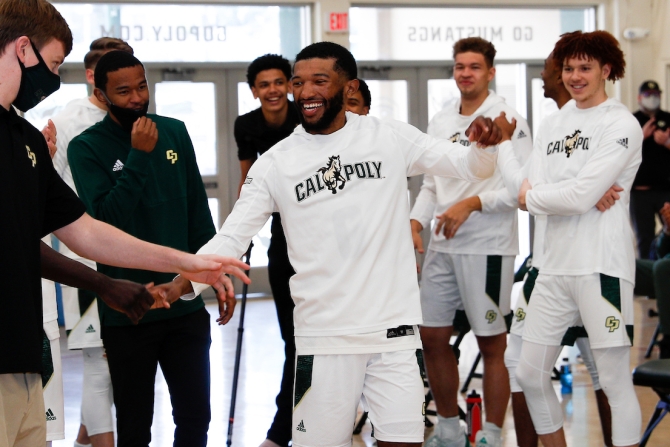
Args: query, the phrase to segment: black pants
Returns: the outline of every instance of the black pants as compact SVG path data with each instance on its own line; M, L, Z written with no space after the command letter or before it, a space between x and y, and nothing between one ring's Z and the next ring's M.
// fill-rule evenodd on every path
M207 433L211 417L210 404L210 374L209 351L211 342L209 313L203 308L190 314L167 320L133 326L103 327L103 342L107 354L113 389L113 394L117 417L118 447L147 447L151 440L151 427L153 417L155 376L159 363L169 389L175 426L174 447L205 447L207 443Z
M655 217L659 212L665 202L670 202L670 191L648 190L638 190L632 189L630 197L630 212L637 239L639 259L649 259L649 254L652 242L655 237L656 231L656 227Z
M270 247L268 251L268 274L277 312L281 335L285 345L285 360L280 391L276 398L277 411L272 424L267 434L267 438L283 447L287 447L292 437L293 386L295 363L295 346L293 316L294 303L292 299L289 287L289 279L295 272L290 264L288 257L286 240L284 235L280 217L278 213L273 213L272 236Z

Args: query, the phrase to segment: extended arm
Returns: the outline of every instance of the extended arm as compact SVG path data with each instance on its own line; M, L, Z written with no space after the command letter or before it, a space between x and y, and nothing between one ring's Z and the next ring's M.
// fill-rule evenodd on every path
M257 160L250 170L249 174L254 180L243 186L241 194L232 211L217 234L199 250L198 254L215 254L232 258L238 259L247 251L250 242L267 221L277 208L271 193L273 168L273 160L266 155ZM193 289L196 296L207 287L194 281ZM215 285L216 290L221 292L221 285Z
M89 290L95 293L110 307L126 314L135 325L149 309L155 300L144 286L130 281L112 279L80 263L65 257L41 242L40 246L41 252L41 274L44 278L73 287Z
M497 150L493 146L502 141L498 130L494 137L484 137L480 135L481 129L486 129L490 132L497 128L489 118L477 117L468 130L471 140L476 141L484 141L484 145L492 147L485 149L478 148L478 144L473 144L468 148L461 145L447 140L435 139L411 126L396 126L396 135L399 146L406 158L408 170L408 176L417 175L422 173L445 177L452 177L474 182L480 181L493 175L496 166ZM500 144L503 145L511 144L508 140Z
M127 268L141 269L161 272L178 273L191 280L213 285L222 273L232 274L248 284L249 280L243 271L249 268L243 262L238 259L215 255L203 256L197 256L146 242L133 237L110 225L92 218L85 214L74 222L55 231L53 233L73 251L81 256L104 264Z

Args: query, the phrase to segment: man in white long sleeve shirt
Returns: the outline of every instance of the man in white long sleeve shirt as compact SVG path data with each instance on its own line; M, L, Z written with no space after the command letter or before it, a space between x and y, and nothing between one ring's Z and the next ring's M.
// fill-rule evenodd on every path
M428 378L437 407L438 421L434 434L426 443L426 447L461 447L468 444L459 422L457 398L459 386L457 360L449 344L456 310L464 308L479 345L484 364L484 403L486 410L484 429L476 435L477 445L500 446L502 425L509 398L508 377L504 361L507 327L505 319L510 313L510 297L513 280L514 258L518 251L517 199L505 187L500 173L496 172L491 178L476 184L455 178L444 178L426 175L419 195L410 215L414 240L420 250L422 245L420 233L437 214L436 231L432 234L422 272L421 301L424 322L421 329ZM493 63L496 50L491 43L478 37L459 40L454 46L454 77L462 96L437 114L429 123L428 134L438 138L448 138L466 146L471 143L462 135L475 116L482 115L494 118L502 112L516 118L517 126L512 138L513 152L522 165L529 157L532 149L530 130L525 120L488 87L495 74Z
M282 214L290 261L296 272L289 283L296 307L294 315L297 355L293 423L294 446L350 446L357 403L363 397L380 446L419 446L423 439L423 389L415 350L422 348L417 326L422 322L408 215L406 176L428 173L480 181L492 175L495 168L496 148L482 149L474 144L469 148L443 140L437 140L404 123L345 113L344 96L353 94L358 87L356 62L347 49L333 43L321 42L306 47L297 56L291 83L302 124L291 135L261 156L251 168L234 209L218 233L199 253L244 254L251 239L275 210ZM469 136L483 147L499 144L498 129L482 116L469 127ZM196 295L203 288L193 284Z
M550 383L551 370L561 349L560 342L567 328L573 326L581 319L589 336L602 387L610 403L612 414L612 441L615 446L635 445L639 442L640 412L629 371L629 348L632 344L632 304L635 261L633 237L628 216L630 189L641 158L642 133L636 120L620 102L606 97L605 84L608 79L614 81L623 77L625 62L617 40L603 30L590 33L575 32L564 35L554 48L554 59L563 66L563 82L573 99L542 123L536 144L529 172L529 180L523 180L519 194L519 205L535 215L547 215L542 268L536 282L525 323L521 356L516 376L525 395L536 430L544 446L566 446L562 423L562 411ZM620 199L605 213L594 207L614 183L623 189ZM511 159L512 154L501 148L501 159ZM502 170L507 163L501 162Z
M544 249L543 247L547 216L535 216L535 224L532 254L526 261L527 274L524 279L524 285L519 294L514 311L507 348L505 352L505 362L509 373L516 438L518 447L538 447L538 440L523 392L516 379L516 369L521 353L523 329L528 310L527 308L543 259ZM611 447L611 414L606 395L600 386L598 373L588 339L581 324L569 328L562 342L568 344L577 343L583 360L591 376L601 422L605 446ZM541 75L543 83L544 96L554 100L559 109L572 99L562 80L562 64L557 64L551 53L546 60ZM523 179L528 176L529 161L522 167L515 157L509 157L512 166L504 166L503 177L516 177L517 186L510 192L518 196L518 190ZM595 206L602 212L606 211L619 197L613 187ZM543 149L537 145L534 150L541 154ZM537 182L532 177L530 183ZM509 181L516 184L514 180Z

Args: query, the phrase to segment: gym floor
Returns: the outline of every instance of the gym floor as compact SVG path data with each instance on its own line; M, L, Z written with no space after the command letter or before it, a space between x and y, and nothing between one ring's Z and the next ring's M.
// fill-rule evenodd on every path
M283 358L283 350L273 302L269 299L255 299L248 302L245 321L244 342L232 445L242 447L256 447L263 441L275 411L274 399L279 388ZM210 302L207 307L212 319L211 369L212 373L212 421L209 432L209 446L226 446L232 378L238 326L239 309L232 321L227 326L217 327L215 321L218 310L216 304ZM566 434L570 447L603 446L602 437L595 399L588 373L581 362L573 366L574 385L572 395L563 398L563 406L566 412ZM71 447L79 427L80 416L82 360L81 351L70 351L66 349L65 335L63 330L61 336L65 392L66 440L53 442L54 447ZM168 447L172 445L173 425L168 390L159 368L155 389L155 411L151 445L155 447ZM644 298L636 298L635 344L631 357L631 368L645 361L643 357L648 343L657 324L657 318L647 318L648 309L656 307L655 302ZM477 353L475 338L468 334L461 345L460 375L462 379L466 376ZM649 388L635 387L642 409L643 429L649 419L658 400L656 394ZM652 447L667 446L670 438L670 417L666 417L656 429L647 446ZM513 419L509 407L503 433L505 447L516 447ZM373 446L369 422L361 434L354 437L354 447ZM475 378L469 386L481 391L481 381ZM465 408L464 395L458 395L461 406ZM651 357L656 359L659 353L656 349ZM561 392L557 381L556 389Z

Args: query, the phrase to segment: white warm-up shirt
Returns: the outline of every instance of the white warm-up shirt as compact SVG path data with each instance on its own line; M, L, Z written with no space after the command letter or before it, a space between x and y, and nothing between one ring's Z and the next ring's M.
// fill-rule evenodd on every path
M258 158L249 172L237 203L216 236L197 253L212 253L239 258L247 249L250 240L262 227L273 212L280 212L288 246L289 259L296 273L289 281L295 306L294 317L296 345L302 354L383 352L398 349L397 344L369 342L389 329L422 323L414 253L409 222L409 206L407 198L407 177L425 173L479 181L494 174L497 148L481 149L435 139L404 123L347 113L345 127L329 135L311 135L299 125L292 134ZM194 283L196 295L208 286ZM392 338L402 344L406 337ZM417 337L412 347L421 347Z
M94 105L88 98L81 98L70 101L65 108L52 118L57 131L57 151L53 159L54 168L64 181L77 193L68 161L67 154L69 143L82 132L100 121L106 116L107 112ZM77 291L63 285L63 303L66 329L70 331L68 337L68 348L73 349L96 347L103 347L98 332L86 332L89 323L93 321L96 327L100 327L96 303L86 314L86 327L83 327L81 317L84 309L80 309ZM80 256L71 251L64 243L59 242L59 253L96 270L96 263Z
M547 225L544 237L544 258L542 262L542 273L552 275L582 275L601 273L634 282L635 260L633 237L628 211L632 183L641 160L642 131L637 121L624 105L614 99L609 99L600 105L586 109L578 109L573 99L560 110L544 120L536 140L529 175L532 188L525 197L529 212L537 216L547 215ZM622 187L621 198L606 212L599 212L594 206L614 183ZM501 149L501 160L511 156L506 147Z
M473 183L456 178L444 178L426 174L420 192L409 217L420 222L424 228L428 228L433 218L443 213L453 205L469 197L478 196L482 204L482 212L474 211L459 228L454 238L446 239L443 233L436 234L432 231L429 249L440 252L464 254L501 255L516 255L518 251L517 195L512 195L505 188L501 174L497 169L492 177L478 183ZM428 127L428 134L436 138L445 138L465 146L471 145L464 133L475 118L482 115L491 118L497 117L501 112L505 112L508 120L515 118L517 122L516 130L512 138L513 151L522 166L530 156L533 145L530 130L526 121L513 109L504 103L504 99L489 90L489 95L475 113L469 116L460 115L461 100L456 100L434 116Z
M63 180L76 192L76 190L67 158L67 149L70 141L87 129L101 120L106 116L107 112L92 104L88 98L81 98L73 100L67 104L65 108L52 118L57 131L57 151L53 159L53 163L56 170Z

